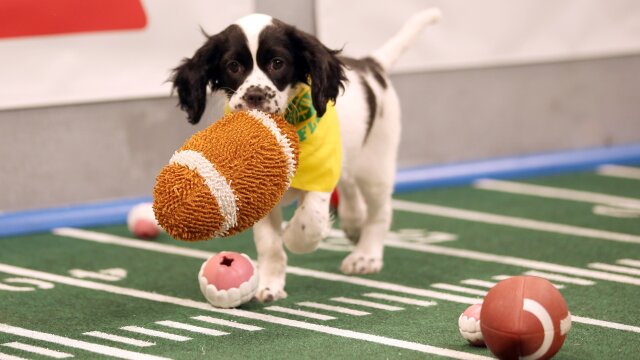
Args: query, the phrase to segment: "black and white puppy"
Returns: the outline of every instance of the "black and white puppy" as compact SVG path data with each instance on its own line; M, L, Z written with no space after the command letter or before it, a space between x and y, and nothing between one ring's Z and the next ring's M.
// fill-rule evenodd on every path
M174 71L173 82L179 96L179 105L186 112L191 123L197 123L205 110L208 90L225 93L230 111L253 109L282 114L287 110L289 100L301 86L310 86L312 103L319 118L325 114L328 102L334 102L339 121L342 146L342 169L338 186L340 197L338 212L341 226L347 235L357 246L342 262L341 271L347 274L364 274L379 272L383 265L384 239L390 227L392 216L391 199L401 127L399 100L386 72L426 26L439 20L441 15L438 9L428 9L413 16L396 35L368 57L357 59L340 56L338 51L328 49L313 36L269 16L258 14L246 16L216 35L210 36L191 58L186 59ZM283 230L281 208L277 208L253 227L259 266L259 288L256 297L259 301L271 301L286 297L285 276L287 257L283 245L296 254L314 251L331 226L329 203L331 192L304 191L291 188L283 198L282 205L298 199L298 207L288 225Z

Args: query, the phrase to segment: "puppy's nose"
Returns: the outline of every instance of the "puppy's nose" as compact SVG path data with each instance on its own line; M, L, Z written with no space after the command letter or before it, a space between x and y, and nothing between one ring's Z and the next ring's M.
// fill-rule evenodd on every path
M247 89L242 99L250 106L257 107L261 105L266 99L266 95L264 91L259 88L255 87L251 87Z

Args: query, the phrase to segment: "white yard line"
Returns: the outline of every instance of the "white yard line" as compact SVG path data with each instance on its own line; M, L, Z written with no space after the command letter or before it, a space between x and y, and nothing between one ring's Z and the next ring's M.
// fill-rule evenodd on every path
M447 290L457 292L463 293L480 296L483 297L487 294L487 291L474 289L455 285L442 283L435 283L430 285L431 287L443 290Z
M130 360L167 360L167 358L150 355L92 343L87 342L56 335L22 328L6 324L0 323L0 332L56 344L87 351L103 355ZM0 264L0 266L5 267L5 265ZM22 276L32 276L26 274Z
M486 288L491 288L497 284L494 282L487 281L476 279L466 279L459 282L463 284L475 286Z
M288 308L279 306L269 306L264 308L265 310L277 312L303 317L324 321L332 320L336 319L335 317L316 313L295 309Z
M591 286L596 283L590 280L572 277L565 276L557 274L547 273L533 270L523 273L526 275L541 277L546 279L552 281L567 283L576 285L587 286Z
M184 330L196 333L212 336L220 336L229 335L229 333L207 328L192 325L173 321L166 320L168 321L156 321L156 324L176 329Z
M29 360L24 358L0 352L0 360ZM1 215L1 211L0 213Z
M477 279L467 279L461 281L462 284L476 286L480 287L489 288L489 289L496 285L496 283L494 282L485 281ZM555 288L560 289L564 289L565 287L564 285L554 284L552 284Z
M640 286L640 278L587 269L573 267L551 263L515 257L492 254L469 250L445 247L435 245L406 243L398 241L387 241L384 245L416 251L441 255L494 263L510 265L518 267L564 274L576 276Z
M572 322L580 323L599 326L614 329L620 330L637 333L640 333L640 327L636 326L633 326L617 323L594 319L577 316L572 314L571 317Z
M366 293L362 295L364 296L384 300L392 301L410 305L415 305L423 307L429 307L437 305L437 303L433 301L427 301L410 298L387 294L379 293Z
M263 328L257 326L249 325L217 318L215 318L208 316L196 316L191 318L193 319L213 324L230 327L248 331L256 331L263 330Z
M619 266L601 263L592 263L588 264L588 267L594 269L611 272L627 274L629 275L640 276L640 269L632 268L623 266Z
M10 343L1 344L4 346L9 347L31 353L53 358L60 359L74 357L74 355L41 347L37 346L30 345L18 342L12 342Z
M84 335L91 336L112 341L130 345L140 347L145 347L154 346L156 343L151 342L134 339L116 335L106 333L98 331L85 332Z
M622 265L627 266L640 268L640 260L626 259L620 259L616 261L616 263Z
M508 181L489 179L481 179L474 182L473 186L478 189L505 192L513 194L534 196L555 199L557 199L597 204L613 205L628 208L640 209L640 199L609 195L599 193L560 188Z
M350 309L345 307L329 305L315 302L297 302L296 305L313 308L318 309L340 313L349 315L358 316L363 316L370 315L370 313L363 311Z
M373 308L382 310L391 311L397 311L404 310L404 308L395 306L368 301L343 297L336 297L330 299L333 301L356 305Z
M491 224L540 231L562 234L566 235L611 241L640 244L640 236L636 235L600 230L528 219L461 209L429 204L413 202L401 200L392 200L394 210L437 216Z
M154 330L140 327L136 326L126 326L120 328L120 329L149 336L156 337L169 340L178 341L187 341L192 339L186 336L178 335L161 331Z
M238 309L222 309L213 307L207 303L150 292L113 285L78 279L0 263L0 272L30 277L61 284L153 301L161 303L169 304L257 320L285 326L374 343L457 359L466 360L481 359L488 360L492 358L444 348L348 330L278 317L266 314L257 313ZM40 333L3 324L0 324L0 332L7 332L14 335L23 334L28 337L39 339L48 339L52 337L56 340L72 344L76 347L86 343L53 335ZM94 344L89 344L97 348L92 348L95 353L99 350L106 351L102 354L120 357L115 355L136 354L124 359L141 360L155 360L163 358L112 348Z
M597 173L600 175L606 176L619 177L629 179L640 180L640 169L638 168L624 166L614 165L603 165L598 168Z

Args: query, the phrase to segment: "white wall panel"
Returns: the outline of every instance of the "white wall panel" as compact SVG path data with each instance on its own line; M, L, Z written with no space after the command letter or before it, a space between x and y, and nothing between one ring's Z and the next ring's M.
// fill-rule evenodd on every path
M316 5L318 34L320 38L332 48L344 48L346 54L357 56L365 55L379 46L399 29L405 20L421 9L436 5L443 10L444 18L441 23L430 28L422 34L417 44L409 50L394 68L394 72L405 72L566 60L640 53L640 1L631 0L402 0L317 0Z
M166 82L172 69L186 56L191 56L204 40L199 27L210 33L218 32L238 18L255 10L253 0L235 0L231 2L220 0L143 0L148 23L145 29L137 30L11 38L0 39L0 110L5 109L160 96L170 95L170 85Z

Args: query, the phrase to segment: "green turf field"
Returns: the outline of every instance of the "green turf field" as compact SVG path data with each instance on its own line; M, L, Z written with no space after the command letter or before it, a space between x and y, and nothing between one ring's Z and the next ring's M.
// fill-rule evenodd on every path
M640 359L640 179L616 177L593 172L525 179L512 182L484 182L474 186L401 193L396 196L393 231L388 238L383 272L372 276L343 276L337 268L350 247L337 229L315 254L289 255L288 298L271 304L248 303L236 310L218 310L207 304L195 279L201 264L212 252L224 250L242 251L255 258L251 232L235 237L194 244L178 242L165 235L154 241L132 240L125 226L84 229L59 229L51 233L0 239L0 359L101 358L157 359L162 358L185 359L224 358L296 359L477 358L492 357L488 349L469 346L457 331L457 318L468 305L482 298L485 291L502 276L528 274L550 277L560 288L574 317L571 331L556 359ZM305 314L289 314L288 310L304 310Z

